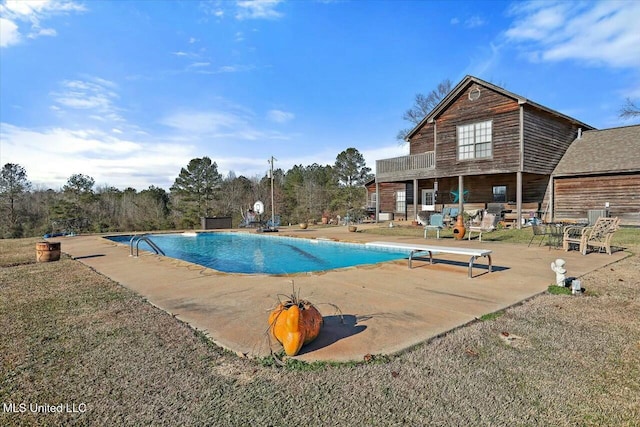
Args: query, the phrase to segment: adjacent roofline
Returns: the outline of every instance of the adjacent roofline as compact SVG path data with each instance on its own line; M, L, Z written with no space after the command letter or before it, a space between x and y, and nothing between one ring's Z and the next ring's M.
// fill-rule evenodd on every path
M513 93L495 85L473 76L467 75L450 91L432 111L409 132L405 138L405 141L409 141L425 123L430 123L434 121L470 84L475 83L497 92L505 96L516 100L520 105L527 104L535 108L572 122L586 130L595 130L595 128L573 118L531 101L526 98Z

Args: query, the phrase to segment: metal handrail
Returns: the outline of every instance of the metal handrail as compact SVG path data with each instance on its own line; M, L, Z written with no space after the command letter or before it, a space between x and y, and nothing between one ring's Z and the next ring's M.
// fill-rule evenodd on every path
M141 241L145 242L154 250L157 255L161 255L166 256L164 252L158 247L156 243L151 240L148 234L144 234L140 235L133 235L129 242L130 248L130 256L139 257L139 245ZM135 256L133 252L133 244L135 240L135 254Z

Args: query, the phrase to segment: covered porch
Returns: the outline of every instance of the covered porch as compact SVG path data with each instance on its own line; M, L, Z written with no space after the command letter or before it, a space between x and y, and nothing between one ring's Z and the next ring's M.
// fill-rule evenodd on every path
M375 181L369 190L369 203L375 207L376 221L389 219L404 220L416 220L421 211L440 212L446 207L457 207L458 211L485 209L502 209L508 222L519 228L533 216L543 220L551 220L548 199L550 180L548 175L519 172L506 173L502 172L469 174L450 176L445 171L439 170L432 164L424 161L432 155L426 152L425 155L413 155L376 161L377 171Z

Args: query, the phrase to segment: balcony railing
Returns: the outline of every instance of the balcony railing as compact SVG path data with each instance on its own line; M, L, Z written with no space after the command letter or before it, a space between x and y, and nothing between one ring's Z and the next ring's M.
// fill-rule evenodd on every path
M391 178L398 178L419 177L419 173L435 169L435 151L425 152L425 153L380 160L376 160L376 176L378 179Z

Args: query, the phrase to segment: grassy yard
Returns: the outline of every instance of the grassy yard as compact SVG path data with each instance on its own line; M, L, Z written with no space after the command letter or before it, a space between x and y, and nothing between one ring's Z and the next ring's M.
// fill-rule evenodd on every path
M614 244L632 249L636 254L581 278L589 296L544 295L487 317L397 356L374 355L368 362L335 365L292 362L281 368L267 361L246 360L212 345L207 338L118 284L64 255L59 262L35 264L35 239L0 240L0 353L3 359L0 374L0 425L269 425L354 426L421 425L562 426L639 426L640 414L640 259L637 255L640 230L620 229ZM486 240L528 243L531 230L487 233ZM29 405L67 405L76 413L32 413ZM409 227L394 228L394 234L423 232ZM20 414L20 404L26 404L26 410ZM8 411L13 403L18 413ZM384 229L366 231L384 233Z

